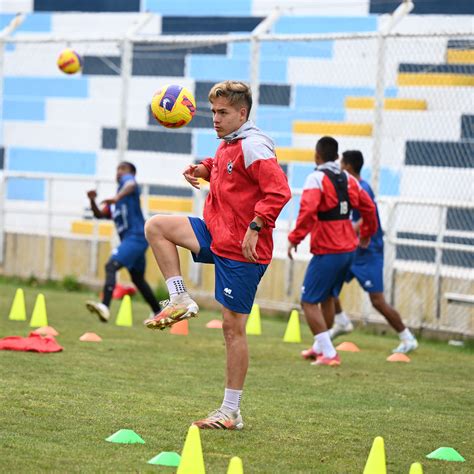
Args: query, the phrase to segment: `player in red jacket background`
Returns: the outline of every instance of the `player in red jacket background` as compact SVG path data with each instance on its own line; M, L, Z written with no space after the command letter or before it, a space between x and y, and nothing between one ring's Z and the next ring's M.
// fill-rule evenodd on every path
M146 223L146 235L168 287L170 298L169 304L158 314L144 323L149 327L162 329L182 320L196 315L199 308L187 293L181 274L177 246L189 249L195 261L215 264L215 298L222 305L223 327L227 357L225 394L221 407L195 423L199 428L222 429L240 429L244 426L239 407L248 366L248 351L245 327L248 314L251 310L259 282L272 258L273 242L272 233L277 217L291 196L286 176L277 162L273 142L248 120L252 103L251 90L244 82L226 81L214 85L209 94L214 126L221 141L214 158L205 159L200 165L189 165L183 173L186 180L195 188L199 188L198 177L210 181L210 190L204 206L204 219L176 216L155 216Z
M338 296L347 273L351 266L357 246L367 247L378 226L375 205L369 196L361 187L357 180L346 172L341 170L336 161L338 157L338 143L333 137L323 137L317 142L315 157L317 168L306 179L295 229L288 236L289 243L288 252L289 258L293 258L292 253L306 236L311 233L311 252L313 256L308 266L302 287L301 302L308 324L315 337L313 347L302 355L306 358L317 358L313 364L335 366L340 365L340 359L331 341L328 329L334 324L335 304L334 297ZM353 228L350 216L351 209L358 209L363 220L360 229L360 242Z

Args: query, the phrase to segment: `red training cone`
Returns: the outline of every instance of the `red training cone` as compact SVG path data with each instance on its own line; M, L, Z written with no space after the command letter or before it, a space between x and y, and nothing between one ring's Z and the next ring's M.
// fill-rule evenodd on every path
M340 351L353 352L360 352L360 351L359 347L355 344L351 342L341 342L336 348L336 350Z
M206 324L206 328L217 329L222 329L223 325L222 321L220 320L215 319L210 321Z
M170 334L179 335L188 335L189 331L189 327L187 318L173 325L170 330Z
M406 355L402 353L395 353L387 357L386 361L391 362L403 362L407 363L411 361L411 359Z
M102 338L98 335L92 332L85 332L79 339L80 341L85 342L101 342L102 340Z
M38 334L44 336L58 336L59 334L53 327L49 326L43 326L33 331L34 334Z

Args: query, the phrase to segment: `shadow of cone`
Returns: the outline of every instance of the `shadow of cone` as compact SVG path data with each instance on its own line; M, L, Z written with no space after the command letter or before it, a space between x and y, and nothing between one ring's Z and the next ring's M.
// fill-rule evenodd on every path
M177 335L188 335L189 331L189 326L187 318L173 325L170 330L170 334Z

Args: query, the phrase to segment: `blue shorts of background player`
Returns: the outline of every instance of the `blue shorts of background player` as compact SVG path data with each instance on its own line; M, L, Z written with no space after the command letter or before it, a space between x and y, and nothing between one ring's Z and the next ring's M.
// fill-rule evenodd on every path
M112 251L112 258L120 263L129 270L133 270L142 273L145 271L145 253L148 247L148 243L144 238L136 237L132 237L128 237L121 242L119 246Z
M325 301L331 297L337 297L340 292L346 276L353 262L355 252L349 252L345 253L331 254L314 255L311 260L307 268L302 288L301 299L303 303L317 304Z
M190 222L200 246L200 251L198 255L191 253L195 262L215 264L215 299L225 307L235 312L248 315L251 311L258 285L265 272L268 265L237 261L218 256L212 252L211 248L212 238L203 220L199 218L189 217Z
M383 278L383 270L384 260L383 253L374 252L369 249L358 249L352 265L346 276L345 281L349 282L354 278L356 278L361 287L368 293L383 293L384 289Z

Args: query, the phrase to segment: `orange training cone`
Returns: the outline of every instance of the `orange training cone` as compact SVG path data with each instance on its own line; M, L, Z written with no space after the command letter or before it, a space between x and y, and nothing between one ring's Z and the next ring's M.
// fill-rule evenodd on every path
M59 333L53 327L49 326L43 326L33 331L33 333L38 334L44 336L51 336L55 337L59 335Z
M336 350L340 351L353 352L360 352L360 351L359 347L355 344L351 342L341 342L336 348Z
M391 362L403 362L407 363L411 361L411 359L406 355L402 353L395 353L387 357L386 361Z
M206 324L206 328L217 329L222 329L223 325L222 321L220 320L215 319L210 321Z
M85 332L79 339L80 341L85 342L101 342L102 340L102 338L98 335L92 332Z
M173 325L170 330L170 334L179 335L188 335L189 331L189 327L187 318Z

